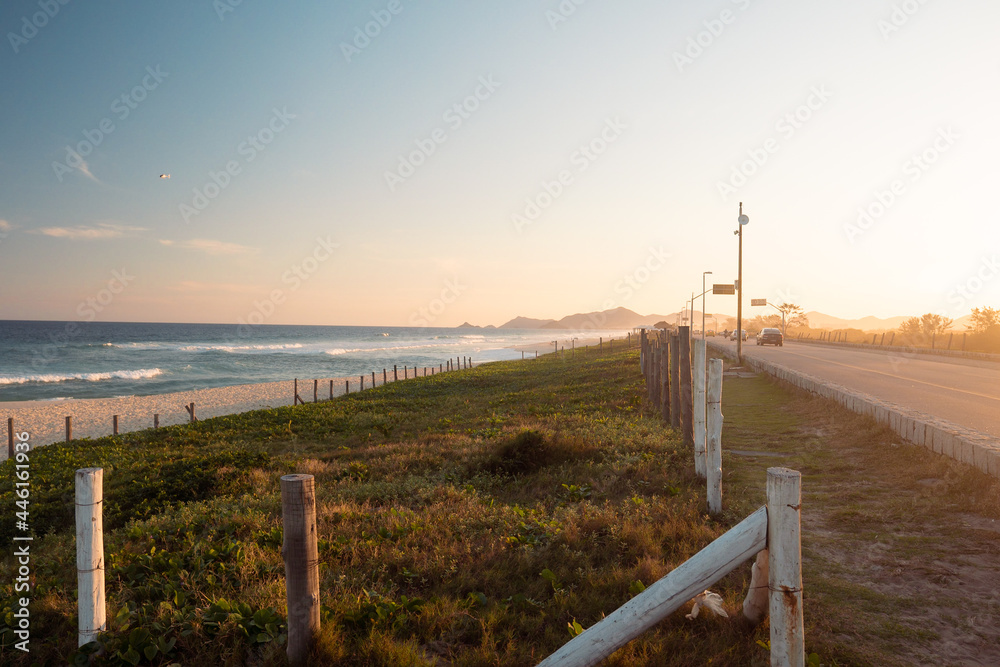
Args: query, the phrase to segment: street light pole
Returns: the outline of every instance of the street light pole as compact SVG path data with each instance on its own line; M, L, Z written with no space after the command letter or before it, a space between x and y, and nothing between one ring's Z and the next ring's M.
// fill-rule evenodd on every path
M738 303L737 308L737 353L738 361L741 365L743 361L742 354L742 293L743 289L742 270L742 240L743 236L742 231L744 225L748 224L749 218L742 213L742 202L740 202L739 209L739 228L737 232L739 239L739 250L738 267L737 290Z
M703 282L702 305L702 340L705 340L706 335L705 332L705 295L706 293L705 276L712 273L711 271L703 272Z

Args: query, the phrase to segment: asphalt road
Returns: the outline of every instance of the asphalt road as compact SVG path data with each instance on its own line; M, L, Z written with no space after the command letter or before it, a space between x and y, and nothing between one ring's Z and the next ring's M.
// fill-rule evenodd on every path
M900 406L909 408L1000 438L1000 363L960 358L838 347L787 341L783 347L757 346L753 337L743 344L744 357L752 355L783 366L869 394ZM736 342L724 341L735 353ZM709 341L723 343L721 336Z

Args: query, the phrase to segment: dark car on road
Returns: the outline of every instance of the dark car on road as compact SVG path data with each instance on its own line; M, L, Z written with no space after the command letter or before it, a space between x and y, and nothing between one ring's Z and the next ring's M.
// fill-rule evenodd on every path
M783 346L783 336L779 329L773 328L765 328L757 335L757 345L761 345L772 344L778 346Z

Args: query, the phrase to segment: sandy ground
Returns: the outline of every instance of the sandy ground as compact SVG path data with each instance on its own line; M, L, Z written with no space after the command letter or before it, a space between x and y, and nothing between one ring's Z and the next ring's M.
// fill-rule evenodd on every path
M74 399L51 401L3 402L0 406L5 442L7 434L7 418L13 418L14 433L28 432L32 447L48 444L65 439L65 417L71 415L73 438L94 438L111 435L114 414L119 416L119 431L124 433L153 427L154 414L159 414L159 425L165 426L189 422L189 415L184 406L194 402L196 418L202 419L266 408L293 405L294 380L268 383L241 385L146 396L94 399ZM345 380L349 379L351 392L359 389L360 377L333 379L333 396L343 395L345 388ZM313 380L299 380L299 395L307 402L313 401ZM319 380L318 399L322 400L330 397L330 379ZM0 461L7 458L7 447L0 447ZM371 375L366 378L365 387L371 388ZM382 374L377 373L377 383L382 385Z

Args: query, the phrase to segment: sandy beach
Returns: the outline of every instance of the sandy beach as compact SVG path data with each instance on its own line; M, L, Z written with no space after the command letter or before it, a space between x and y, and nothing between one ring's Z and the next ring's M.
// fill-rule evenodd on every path
M159 414L159 426L166 426L189 422L189 415L184 406L194 402L196 418L203 419L267 408L293 405L294 380L268 383L239 385L157 395L94 399L71 399L55 401L0 402L0 415L3 419L4 440L6 441L7 418L13 418L14 432L29 432L32 447L65 440L65 416L72 416L73 438L95 438L111 435L114 414L119 416L119 432L124 433L153 427L154 414ZM333 379L333 396L343 395L345 388L345 380L349 379L351 391L357 391L360 384L359 377ZM299 380L299 395L307 402L313 402L313 380ZM330 397L330 378L319 381L318 398L324 400ZM1 447L0 461L7 458L7 447ZM377 374L378 385L382 384L382 374ZM370 375L364 387L370 388Z

